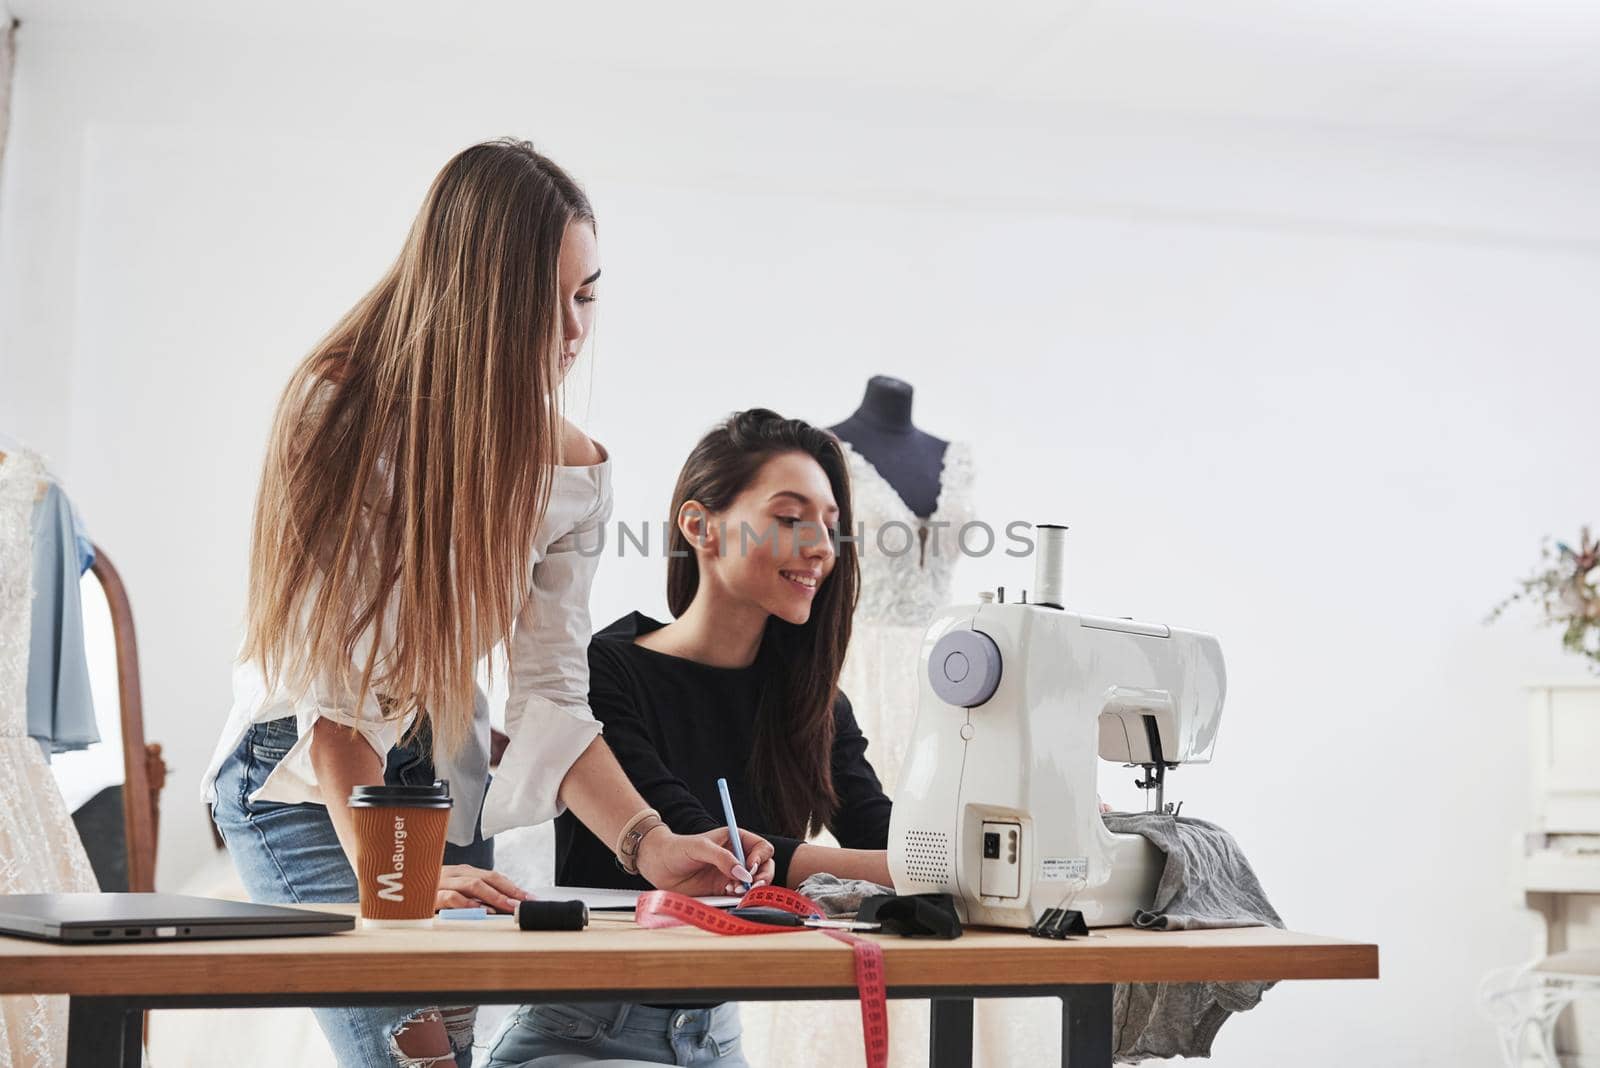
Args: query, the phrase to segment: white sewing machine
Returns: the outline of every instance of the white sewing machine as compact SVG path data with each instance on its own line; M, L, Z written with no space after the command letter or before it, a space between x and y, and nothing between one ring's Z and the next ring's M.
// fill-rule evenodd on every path
M982 596L979 604L947 607L933 621L922 644L919 712L894 800L889 837L889 864L897 893L951 892L964 922L1025 929L1048 908L1079 909L1090 926L1127 925L1136 909L1149 907L1165 859L1145 838L1108 831L1099 812L1096 757L1144 768L1141 781L1156 810L1168 810L1163 795L1164 772L1181 764L1210 761L1225 691L1224 661L1216 638L1159 624L1081 614L1062 608L1064 526L1040 526L1033 604Z

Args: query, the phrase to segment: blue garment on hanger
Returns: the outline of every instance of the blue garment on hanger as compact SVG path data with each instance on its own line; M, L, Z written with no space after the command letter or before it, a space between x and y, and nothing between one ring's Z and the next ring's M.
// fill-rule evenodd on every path
M69 500L69 507L80 576L89 571L95 560L94 545L88 534L77 508Z
M70 501L57 485L51 483L33 511L33 573L34 593L27 687L28 734L48 753L82 749L100 740L94 710L83 633L83 614L79 582L84 566Z

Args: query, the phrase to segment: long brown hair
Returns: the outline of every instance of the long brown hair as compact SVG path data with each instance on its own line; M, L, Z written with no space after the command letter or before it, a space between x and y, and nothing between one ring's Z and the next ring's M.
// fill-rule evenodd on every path
M756 715L754 746L747 772L752 782L762 782L764 814L773 832L795 837L818 833L831 818L838 804L831 773L836 687L850 637L859 588L859 567L854 542L846 536L838 542L836 564L817 592L808 621L800 626L769 615L756 662L764 681ZM798 419L786 419L771 410L759 408L738 412L703 437L686 460L673 493L667 588L669 607L675 617L683 615L693 600L700 580L697 556L675 520L685 502L695 500L714 513L726 510L772 456L792 451L809 455L823 468L838 506L840 529L847 535L854 529L848 468L836 436Z
M566 226L594 221L589 201L570 176L524 141L503 140L473 145L450 160L434 180L396 262L295 369L276 412L254 517L245 655L260 662L270 682L337 678L343 700L364 701L371 692L391 719L419 710L442 750L456 750L470 731L479 646L507 634L525 590L533 539L548 503L552 465L559 462L561 415L557 381L563 330L557 264Z

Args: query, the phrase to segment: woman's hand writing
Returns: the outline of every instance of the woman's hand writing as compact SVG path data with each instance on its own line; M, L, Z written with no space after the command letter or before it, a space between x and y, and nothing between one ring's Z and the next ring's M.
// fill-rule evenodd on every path
M640 843L638 863L641 874L656 887L696 896L737 893L739 883L748 882L754 887L771 882L774 873L773 848L770 842L750 832L741 830L740 837L747 864L741 868L736 857L728 850L729 831L724 827L696 835L677 835L664 825L646 834Z

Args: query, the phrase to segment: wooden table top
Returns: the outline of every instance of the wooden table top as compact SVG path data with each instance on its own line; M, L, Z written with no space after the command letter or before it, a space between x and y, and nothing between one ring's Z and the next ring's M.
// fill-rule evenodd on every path
M160 995L295 994L470 990L583 991L854 988L851 948L814 930L744 937L717 936L689 928L639 929L627 912L617 919L598 913L588 929L577 932L521 932L510 916L439 922L433 929L362 929L342 934L304 937L69 946L0 936L0 993L57 993L85 996ZM1124 928L1099 929L1089 938L1057 942L999 930L972 928L951 942L871 935L883 946L888 987L962 987L982 985L1051 986L1087 983L1294 979L1377 979L1378 946L1259 927L1195 932L1153 932Z

